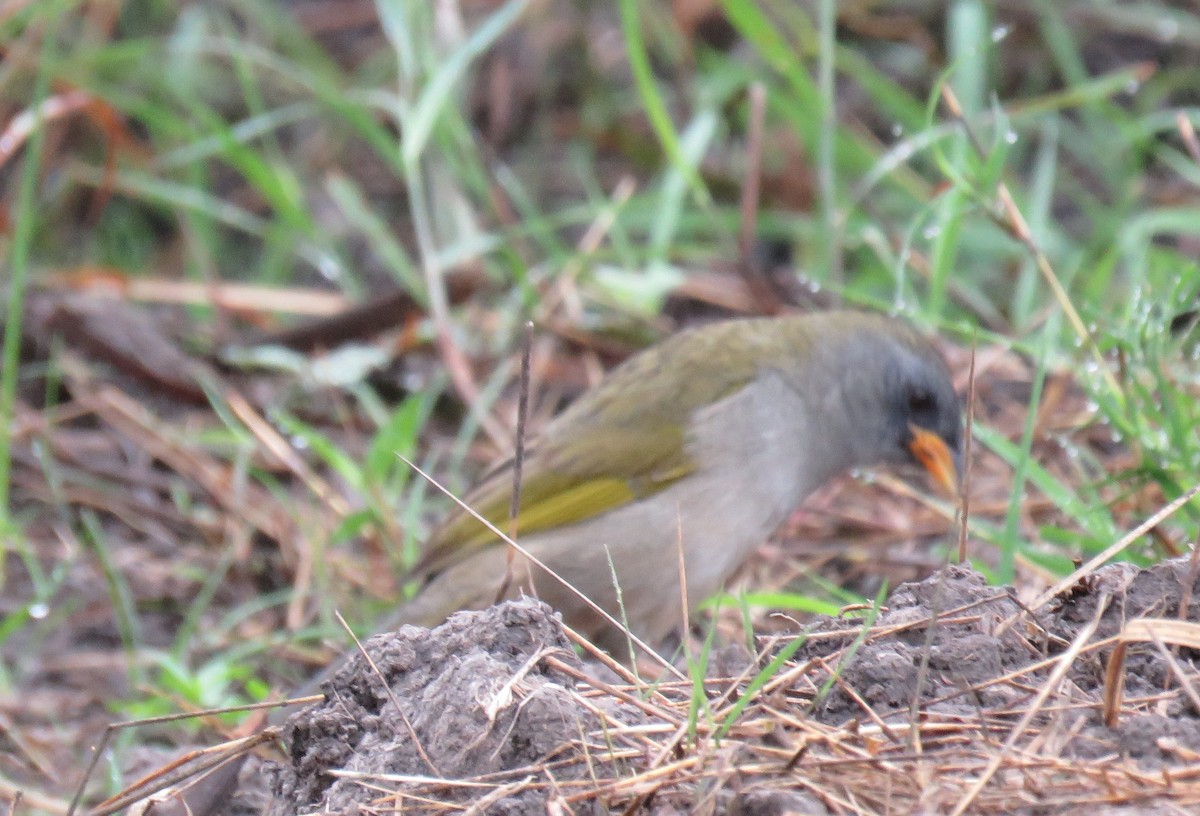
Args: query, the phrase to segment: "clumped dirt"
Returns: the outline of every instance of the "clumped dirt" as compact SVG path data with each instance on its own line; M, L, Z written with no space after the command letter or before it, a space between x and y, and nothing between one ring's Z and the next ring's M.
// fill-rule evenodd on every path
M983 576L966 567L951 566L921 582L901 585L888 599L888 610L876 619L867 641L855 650L844 648L863 632L862 621L822 620L809 632L809 642L797 652L795 660L829 664L830 655L837 655L837 682L811 713L821 722L837 725L853 719L881 718L886 721L918 711L923 722L1020 716L1056 666L1049 660L1062 653L1098 615L1099 619L1089 644L1115 637L1129 619L1176 617L1185 585L1192 583L1187 620L1200 620L1200 588L1188 559L1177 559L1143 570L1122 563L1103 568L1047 608L1028 614L1009 588L986 585ZM1112 755L1136 760L1142 768L1157 768L1200 750L1200 716L1186 695L1179 695L1168 664L1154 644L1145 644L1124 656L1126 699L1161 698L1154 712L1133 713L1111 729L1100 724L1098 704L1104 690L1104 671L1112 649L1086 650L1072 662L1066 674L1066 687L1082 718L1060 751L1063 757L1097 758ZM1200 653L1184 648L1175 659L1190 674ZM936 628L927 624L937 614Z
M759 656L714 660L724 674L705 683L707 709L691 723L692 683L665 680L651 688L607 685L599 668L579 664L550 609L529 599L455 617L433 631L410 627L369 640L366 648L391 688L391 697L360 655L325 684L326 702L293 715L284 730L292 761L276 770L273 816L386 805L412 812L445 809L437 802L471 803L489 813L606 812L617 808L649 812L704 808L711 812L778 813L949 812L971 794L969 813L1089 813L1131 813L1200 805L1200 717L1173 672L1194 676L1197 653L1183 648L1168 656L1155 644L1133 645L1124 662L1126 686L1118 725L1108 728L1099 712L1113 639L1133 617L1176 617L1185 591L1189 597L1186 619L1200 619L1200 588L1189 560L1174 560L1142 571L1128 565L1107 566L1038 611L1023 607L1010 589L987 586L982 576L966 567L949 567L923 581L899 586L876 619L822 619L804 630L802 643L781 666L753 681L795 636L765 638ZM1061 672L1067 650L1094 624L1096 630ZM1059 681L1039 699L1059 669Z
M308 812L317 806L336 812L373 801L379 794L369 789L381 774L450 779L504 778L504 772L549 762L557 766L552 776L560 782L577 779L587 772L578 738L600 727L598 713L581 704L573 678L544 664L549 654L570 665L580 666L554 614L546 606L528 598L479 611L458 613L432 632L412 625L371 639L365 645L375 668L358 654L324 685L327 701L290 717L284 734L293 763L278 774L274 816ZM495 813L545 813L545 790L517 788L511 795L495 797ZM629 726L644 720L639 710L611 700L598 702L607 720ZM439 791L435 782L432 795L452 800L472 792ZM341 780L331 775L334 770L355 775Z

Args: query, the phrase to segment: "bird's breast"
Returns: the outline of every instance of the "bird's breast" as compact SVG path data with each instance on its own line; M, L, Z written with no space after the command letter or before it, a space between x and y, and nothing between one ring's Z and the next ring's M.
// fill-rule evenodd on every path
M689 455L700 464L694 478L679 486L681 504L695 510L684 529L693 528L696 548L687 547L690 564L720 585L779 525L796 505L827 478L821 458L810 456L814 447L805 442L810 427L807 402L776 374L766 371L747 387L696 414L689 436ZM712 544L716 537L721 546Z

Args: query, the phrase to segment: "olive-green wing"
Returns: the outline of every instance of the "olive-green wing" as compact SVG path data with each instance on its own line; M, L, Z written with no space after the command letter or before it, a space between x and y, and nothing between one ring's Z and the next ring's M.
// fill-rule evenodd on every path
M756 374L755 356L737 352L729 347L746 339L734 333L709 331L684 332L663 343L650 354L636 356L612 372L600 386L582 397L549 425L527 454L523 469L520 505L516 526L518 536L577 523L658 492L694 471L696 465L686 453L686 431L697 407L712 404L744 387ZM412 575L434 574L498 542L498 538L480 521L460 508L433 534ZM511 461L494 469L465 499L466 504L500 530L508 534L513 474ZM701 376L662 377L664 369L702 372ZM714 358L742 361L738 364L712 366Z
M600 464L573 455L570 462L556 465L553 457L536 450L527 457L523 471L519 510L516 522L517 536L524 536L543 530L577 523L658 491L691 472L694 466L679 446L676 453L651 460L644 453L662 441L661 437L639 445L630 439L614 443L606 455L620 456L622 450L630 452L626 464L640 472L628 477L615 477L600 469ZM498 542L496 535L473 515L459 508L433 533L420 560L411 571L415 574L436 573ZM465 503L486 520L506 534L511 534L512 523L509 519L513 473L511 461L496 469L464 499Z

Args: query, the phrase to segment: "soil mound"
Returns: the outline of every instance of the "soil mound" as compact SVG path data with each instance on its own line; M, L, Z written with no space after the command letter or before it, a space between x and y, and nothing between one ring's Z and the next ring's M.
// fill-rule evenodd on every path
M1198 651L1128 635L1130 621L1139 618L1200 618L1200 585L1189 561L1176 559L1142 571L1127 565L1107 566L1039 610L1025 609L1009 588L987 586L982 576L965 567L948 567L923 581L899 586L879 615L820 619L795 636L764 638L758 656L713 656L721 674L698 682L662 682L654 686L613 686L585 672L548 607L528 599L457 616L431 631L408 626L367 643L379 674L357 656L325 685L326 702L293 715L284 729L292 764L277 769L273 816L382 806L441 812L447 801L492 813L708 810L725 813L1099 813L1139 813L1200 806L1200 720L1194 683ZM1129 643L1122 664L1125 688L1114 727L1102 720L1106 668L1124 632Z

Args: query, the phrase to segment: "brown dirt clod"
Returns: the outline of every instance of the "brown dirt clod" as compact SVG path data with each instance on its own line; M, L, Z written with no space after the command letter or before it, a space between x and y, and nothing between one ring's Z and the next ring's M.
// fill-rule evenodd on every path
M327 701L292 716L285 730L292 763L277 770L272 816L352 810L355 804L431 813L451 803L487 813L682 812L939 813L1094 814L1097 798L1113 813L1140 813L1165 802L1182 807L1200 806L1200 717L1175 678L1194 674L1195 653L1185 648L1170 655L1154 643L1135 644L1124 661L1126 689L1117 727L1105 727L1100 712L1105 664L1124 622L1137 617L1176 617L1189 566L1185 558L1141 570L1123 563L1098 570L1075 590L1038 610L1024 608L1010 588L990 586L969 567L949 566L923 581L899 586L874 622L826 617L803 630L804 642L784 665L751 690L751 680L790 638L763 638L763 652L738 668L723 658L712 661L737 677L709 678L702 716L688 720L697 689L690 683L660 682L652 691L632 687L622 701L603 681L588 689L541 658L550 654L571 665L579 665L550 608L528 599L456 616L432 631L409 627L370 639L366 646L392 694L358 655L325 686ZM1191 604L1186 618L1200 619L1200 604ZM734 710L746 693L753 696L744 709Z

